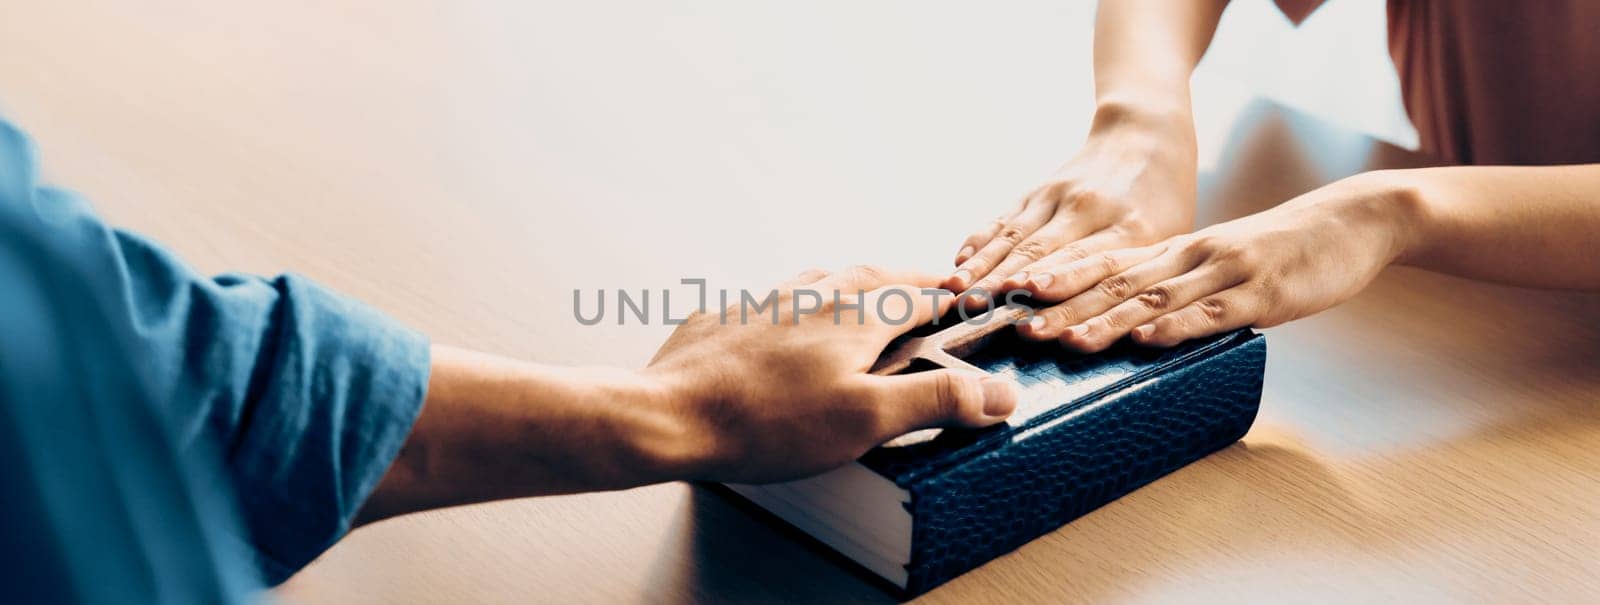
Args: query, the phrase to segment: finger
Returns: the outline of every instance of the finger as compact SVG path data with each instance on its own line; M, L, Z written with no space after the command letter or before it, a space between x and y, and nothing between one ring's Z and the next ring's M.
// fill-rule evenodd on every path
M1059 301L1082 292L1102 280L1133 265L1150 259L1166 249L1164 245L1132 246L1124 233L1114 228L1100 231L1064 246L1047 256L1022 268L1002 282L1000 290L1024 289L1043 301ZM1099 257L1110 253L1111 257Z
M968 236L963 242L961 248L956 255L954 264L958 267L966 262L991 240L1006 224L1011 215L1003 215L994 219L982 228Z
M869 320L869 324L883 328L885 342L916 327L930 322L948 312L955 303L955 294L945 290L894 285L870 291L862 300L862 308Z
M1041 302L1065 302L1088 293L1090 289L1110 278L1159 257L1166 249L1160 245L1147 247L1120 249L1098 253L1077 261L1045 268L1036 268L1028 272L1027 281L1019 286ZM1081 321L1084 317L1075 317L1071 323ZM1037 265L1047 265L1049 258ZM1069 318L1062 316L1063 321Z
M876 407L880 420L878 438L880 442L920 429L939 427L982 427L1001 422L1017 408L1018 387L1007 379L997 376L947 369L892 376L862 376L867 381L868 403Z
M867 265L858 265L829 275L812 284L813 289L821 290L825 297L832 297L831 291L836 291L842 295L851 295L889 285L903 285L921 288L936 288L942 280L939 276L921 272L890 269Z
M1154 284L1186 272L1194 266L1187 256L1164 252L1142 262L1129 262L1147 253L1131 251L1114 251L1084 260L1084 268L1071 270L1092 273L1103 273L1114 266L1127 268L1102 279L1059 304L1036 313L1026 326L1023 335L1035 339L1061 338L1066 345L1077 345L1066 338L1084 335L1083 322L1108 310ZM1074 287L1087 282L1069 274ZM1078 333L1067 335L1069 327Z
M944 283L944 287L953 291L961 292L971 287L978 280L984 277L1009 253L1012 248L1047 222L1054 208L1054 204L1044 203L1031 203L1005 224L987 244L978 249L975 255L962 264Z
M964 263L974 255L976 251L982 248L1017 214L1027 205L1028 197L1022 197L1011 210L997 217L982 228L968 236L964 241L956 256L955 265L959 266Z
M829 272L825 270L817 268L812 268L804 271L778 285L779 290L788 289L792 289L813 284L828 276Z
M1012 249L1008 255L986 276L976 282L972 289L996 293L1017 289L1004 287L1015 273L1056 251L1069 243L1090 234L1089 224L1066 214L1059 214Z
M1063 343L1082 351L1101 351L1135 329L1166 313L1177 310L1202 297L1224 291L1243 281L1243 276L1226 268L1213 265L1202 265L1196 269L1145 288L1131 298L1118 304L1109 310L1084 322L1081 330L1068 330L1061 335Z
M1241 285L1220 293L1200 298L1194 302L1134 329L1133 337L1136 342L1147 346L1168 347L1187 340L1233 330L1256 323L1264 309L1257 296Z

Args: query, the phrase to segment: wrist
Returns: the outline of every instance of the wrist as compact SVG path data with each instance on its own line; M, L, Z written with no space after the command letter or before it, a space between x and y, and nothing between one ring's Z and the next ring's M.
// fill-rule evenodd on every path
M1425 211L1425 196L1415 170L1380 170L1358 174L1342 181L1341 186L1353 188L1352 194L1336 196L1334 208L1341 224L1377 235L1376 249L1382 250L1385 264L1405 263L1418 250Z
M1171 104L1150 101L1130 102L1103 99L1096 109L1090 131L1081 153L1092 153L1092 150L1110 151L1124 156L1129 153L1141 154L1163 165L1184 169L1192 180L1198 153L1192 116L1186 102Z
M1101 134L1117 132L1136 131L1155 133L1169 140L1175 135L1182 136L1179 140L1193 143L1194 135L1192 111L1187 90L1178 93L1166 94L1143 94L1131 95L1123 94L1105 95L1098 98L1090 129L1091 137Z
M1372 213L1378 217L1389 235L1388 248L1388 257L1391 264L1404 264L1415 258L1424 244L1428 197L1424 182L1422 169L1376 170L1362 175L1374 189L1374 194L1367 197Z
M694 413L696 400L687 384L671 373L607 369L594 386L592 397L597 405L609 406L608 422L613 428L612 442L617 444L618 468L630 469L628 482L639 485L696 478L708 457L703 431L697 429Z

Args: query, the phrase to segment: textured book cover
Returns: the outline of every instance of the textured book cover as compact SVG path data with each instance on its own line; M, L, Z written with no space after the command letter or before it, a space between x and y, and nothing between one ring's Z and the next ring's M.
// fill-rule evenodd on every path
M908 435L871 451L854 464L805 480L765 485L728 485L730 490L878 576L904 597L918 595L1243 437L1253 422L1259 405L1266 350L1263 337L1246 329L1190 342L1168 349L1144 348L1125 342L1096 355L1067 352L1056 344L1024 342L1010 330L987 329L981 341L944 342L927 354L910 354L895 363L893 349L884 357L891 372L915 371L929 360L1010 376L1023 386L1019 409L1007 423L980 430L925 431ZM959 359L939 361L940 354L953 351Z

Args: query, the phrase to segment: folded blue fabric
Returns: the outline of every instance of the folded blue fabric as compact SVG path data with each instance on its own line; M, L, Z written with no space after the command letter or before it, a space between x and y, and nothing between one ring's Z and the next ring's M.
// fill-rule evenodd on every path
M399 451L422 404L429 368L428 341L374 310L292 274L266 278L243 275L202 276L150 240L107 226L73 193L40 185L33 146L18 129L0 119L0 461L0 568L8 592L24 602L227 602L253 599L263 585L281 582L348 532L352 518Z

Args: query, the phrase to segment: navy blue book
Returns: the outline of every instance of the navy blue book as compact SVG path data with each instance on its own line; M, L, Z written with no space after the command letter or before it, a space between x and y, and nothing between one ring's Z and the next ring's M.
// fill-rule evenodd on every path
M858 462L809 479L768 485L727 485L730 490L888 582L903 598L920 594L1063 525L1135 489L1237 441L1249 430L1259 406L1265 358L1265 338L1246 329L1190 342L1168 349L1149 349L1125 342L1097 355L1073 354L1056 344L1024 342L1012 330L962 327L944 330L956 336L940 339L939 333L916 335L891 348L874 372L891 373L954 365L1010 376L1023 386L1019 409L1007 423L980 430L924 431L901 437L867 453Z

